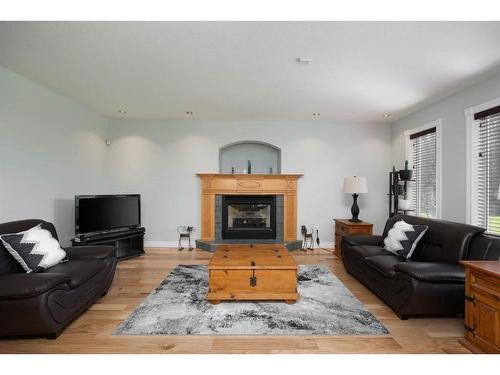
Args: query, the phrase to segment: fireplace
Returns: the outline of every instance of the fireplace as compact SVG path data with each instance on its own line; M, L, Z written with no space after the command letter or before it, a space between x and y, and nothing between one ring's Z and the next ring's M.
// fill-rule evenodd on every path
M222 239L276 239L276 195L222 195Z

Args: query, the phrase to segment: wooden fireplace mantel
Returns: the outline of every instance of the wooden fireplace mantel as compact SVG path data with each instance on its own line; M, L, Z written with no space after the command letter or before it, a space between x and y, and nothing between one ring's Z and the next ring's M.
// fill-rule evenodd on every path
M219 194L230 195L254 195L263 194L284 195L284 241L295 241L297 238L297 180L304 175L300 174L228 174L206 173L196 173L201 180L201 239L205 241L211 241L215 239L215 195Z

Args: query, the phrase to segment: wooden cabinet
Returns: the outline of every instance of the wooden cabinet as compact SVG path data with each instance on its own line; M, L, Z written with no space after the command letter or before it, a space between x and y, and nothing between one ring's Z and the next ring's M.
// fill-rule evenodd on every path
M351 222L347 219L334 219L335 223L334 240L335 245L334 254L341 258L341 247L342 237L348 235L357 235L355 234L372 235L373 233L373 224L365 222Z
M465 338L461 341L464 346L475 352L500 353L500 261L461 261L465 268L466 277L465 292Z

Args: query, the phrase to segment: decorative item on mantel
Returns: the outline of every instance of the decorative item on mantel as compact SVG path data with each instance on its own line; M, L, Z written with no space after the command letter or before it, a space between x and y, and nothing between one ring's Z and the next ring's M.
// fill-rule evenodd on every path
M252 172L252 167L251 160L248 160L248 169L247 167L248 174L251 174Z
M353 203L351 208L352 218L348 221L355 222L362 222L358 217L359 213L359 207L357 203L357 199L359 194L368 193L366 178L362 177L352 176L354 177L348 177L344 178L344 193L352 194L353 198Z

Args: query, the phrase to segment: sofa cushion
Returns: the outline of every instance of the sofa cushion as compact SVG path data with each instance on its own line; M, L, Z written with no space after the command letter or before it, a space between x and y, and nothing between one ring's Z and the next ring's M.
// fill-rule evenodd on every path
M365 258L365 262L372 268L380 272L385 276L389 277L393 277L395 273L395 267L396 265L407 261L396 256L391 254L386 255L377 255L370 257Z
M69 259L105 259L110 256L115 255L117 249L113 246L103 245L93 245L89 246L80 246L63 248L66 252Z
M418 243L423 237L428 229L428 226L424 225L412 225L407 223L403 220L398 220L389 231L384 241L384 249L391 252L399 257L409 259L412 255Z
M59 242L55 239L50 231L38 224L34 227L27 230L15 233L5 234L0 235L0 240L5 248L23 268L27 273L38 272L51 267L61 262L66 257L66 253L61 248Z
M61 273L70 275L69 285L72 289L79 286L91 278L96 274L104 269L106 264L103 260L95 259L89 259L87 260L73 260L63 263L57 265L46 270L45 273Z
M350 247L348 251L350 252L350 254L362 260L366 259L365 258L374 256L379 255L386 255L389 253L380 246L364 245L357 245L359 246L354 246Z
M29 229L41 223L42 228L49 230L54 238L57 239L57 232L52 224L39 219L27 219L29 220L24 220L2 223L0 225L0 234L15 233ZM25 272L21 266L5 248L0 240L0 274Z
M469 251L467 255L467 260L500 260L500 238L497 236L480 234L476 234L472 239Z
M380 235L364 235L359 234L355 235L352 235L342 236L342 242L344 242L351 246L366 245L379 246L383 246L383 237Z
M49 230L51 233L53 238L58 239L57 233L53 224L40 219L26 219L28 220L23 220L7 222L0 224L0 234L15 233L27 230L36 226L40 224L42 228Z
M29 274L23 273L18 273L14 274L1 275L0 290L0 299L15 299L32 297L43 293L57 286L57 285L67 283L70 279L70 275L66 274L53 273L49 274L41 273L33 273Z
M0 274L21 273L26 273L21 266L5 248L0 240Z
M483 233L485 229L465 224L407 215L395 215L387 220L383 235L386 236L388 232L397 221L402 220L413 225L427 225L429 228L424 237L418 244L411 259L416 261L446 263L458 263L459 260L465 259L470 243L471 238L478 233Z
M430 262L408 262L404 263L395 264L395 269L397 272L401 272L421 281L436 283L463 283L465 279L464 267L459 264L438 263Z

